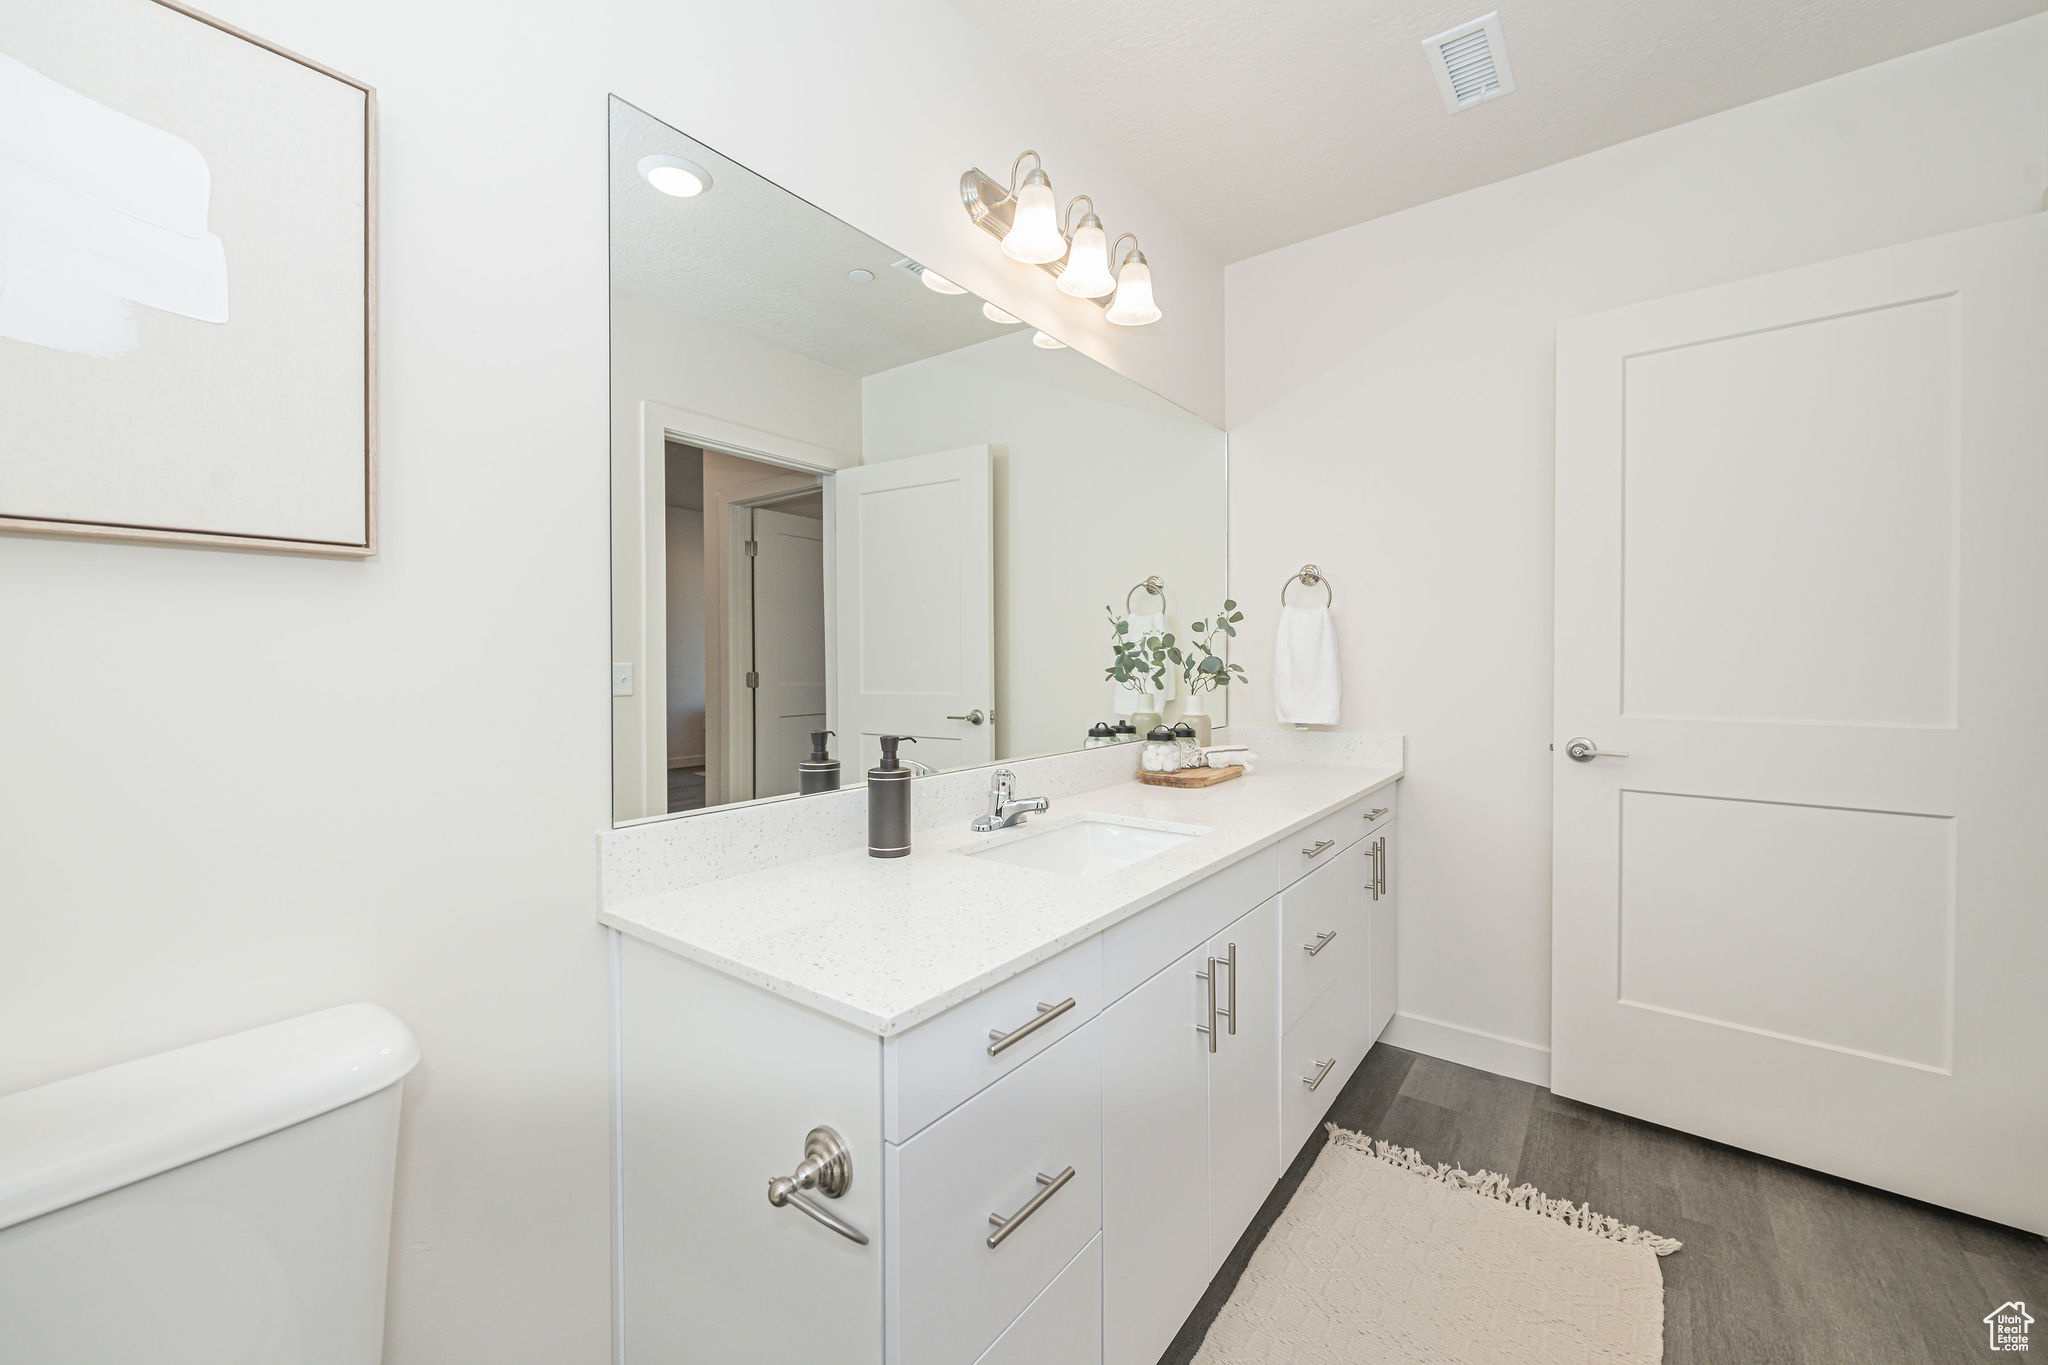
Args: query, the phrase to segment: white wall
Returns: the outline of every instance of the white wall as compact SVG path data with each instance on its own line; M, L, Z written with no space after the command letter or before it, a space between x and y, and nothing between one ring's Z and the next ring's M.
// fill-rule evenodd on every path
M1410 775L1402 793L1402 1011L1449 1027L1397 1020L1397 1040L1534 1076L1548 1069L1553 380L1555 323L1589 312L2035 211L2048 184L2048 17L2039 17L1230 266L1227 275L1234 585L1248 601L1247 663L1270 660L1273 586L1306 559L1331 572L1345 654L1344 726L1406 732ZM1266 722L1270 692L1255 682L1243 720Z
M1175 629L1221 605L1226 567L1225 438L1216 428L1071 350L1041 350L1021 331L865 378L862 385L863 457L868 463L984 443L994 445L997 758L1036 755L1080 747L1090 722L1112 717L1110 684L1103 678L1111 645L1104 605L1122 606L1131 586L1156 573L1166 580ZM1140 592L1133 610L1144 611L1149 598Z
M669 506L666 511L668 586L666 618L668 753L671 760L688 759L701 762L705 754L706 691L704 526L702 509Z
M608 825L606 93L619 94L1007 307L1095 346L1162 390L1214 411L1220 390L1221 271L941 0L751 6L617 0L598 3L210 0L210 13L375 84L380 89L382 553L370 564L0 536L0 1038L0 1092L354 998L385 1002L419 1033L425 1058L407 1089L388 1324L391 1365L489 1361L598 1365L609 1352L609 1085L606 942L594 924L593 831ZM1116 337L967 224L952 187L965 164L1003 162L1036 144L1063 188L1091 190L1143 235L1171 313L1155 337Z

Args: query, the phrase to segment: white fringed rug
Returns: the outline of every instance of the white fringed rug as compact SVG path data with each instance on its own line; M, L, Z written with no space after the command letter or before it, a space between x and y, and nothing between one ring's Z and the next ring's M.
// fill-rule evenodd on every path
M1662 1355L1663 1298L1658 1258L1681 1245L1487 1172L1472 1173L1424 1162L1418 1153L1330 1125L1331 1139L1257 1250L1195 1357L1195 1365L1624 1365L1657 1365Z

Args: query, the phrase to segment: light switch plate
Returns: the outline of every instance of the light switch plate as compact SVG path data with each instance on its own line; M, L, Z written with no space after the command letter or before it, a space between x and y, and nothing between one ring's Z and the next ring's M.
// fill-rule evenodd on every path
M634 694L633 677L633 664L629 662L614 662L612 673L612 696L617 697L629 697Z

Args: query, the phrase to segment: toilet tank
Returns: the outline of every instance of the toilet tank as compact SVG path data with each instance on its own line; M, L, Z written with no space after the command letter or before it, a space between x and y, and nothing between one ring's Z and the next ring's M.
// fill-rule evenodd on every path
M0 1097L0 1365L374 1365L380 1359L401 1082L419 1058L406 1025L379 1006L355 1003Z

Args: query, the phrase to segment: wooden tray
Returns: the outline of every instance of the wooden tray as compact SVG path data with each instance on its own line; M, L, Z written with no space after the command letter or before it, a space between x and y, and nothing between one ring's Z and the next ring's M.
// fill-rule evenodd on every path
M1139 780L1148 785L1178 788L1199 788L1211 786L1240 777L1244 771L1242 764L1220 768L1194 768L1171 773L1150 772L1140 769L1137 774Z

